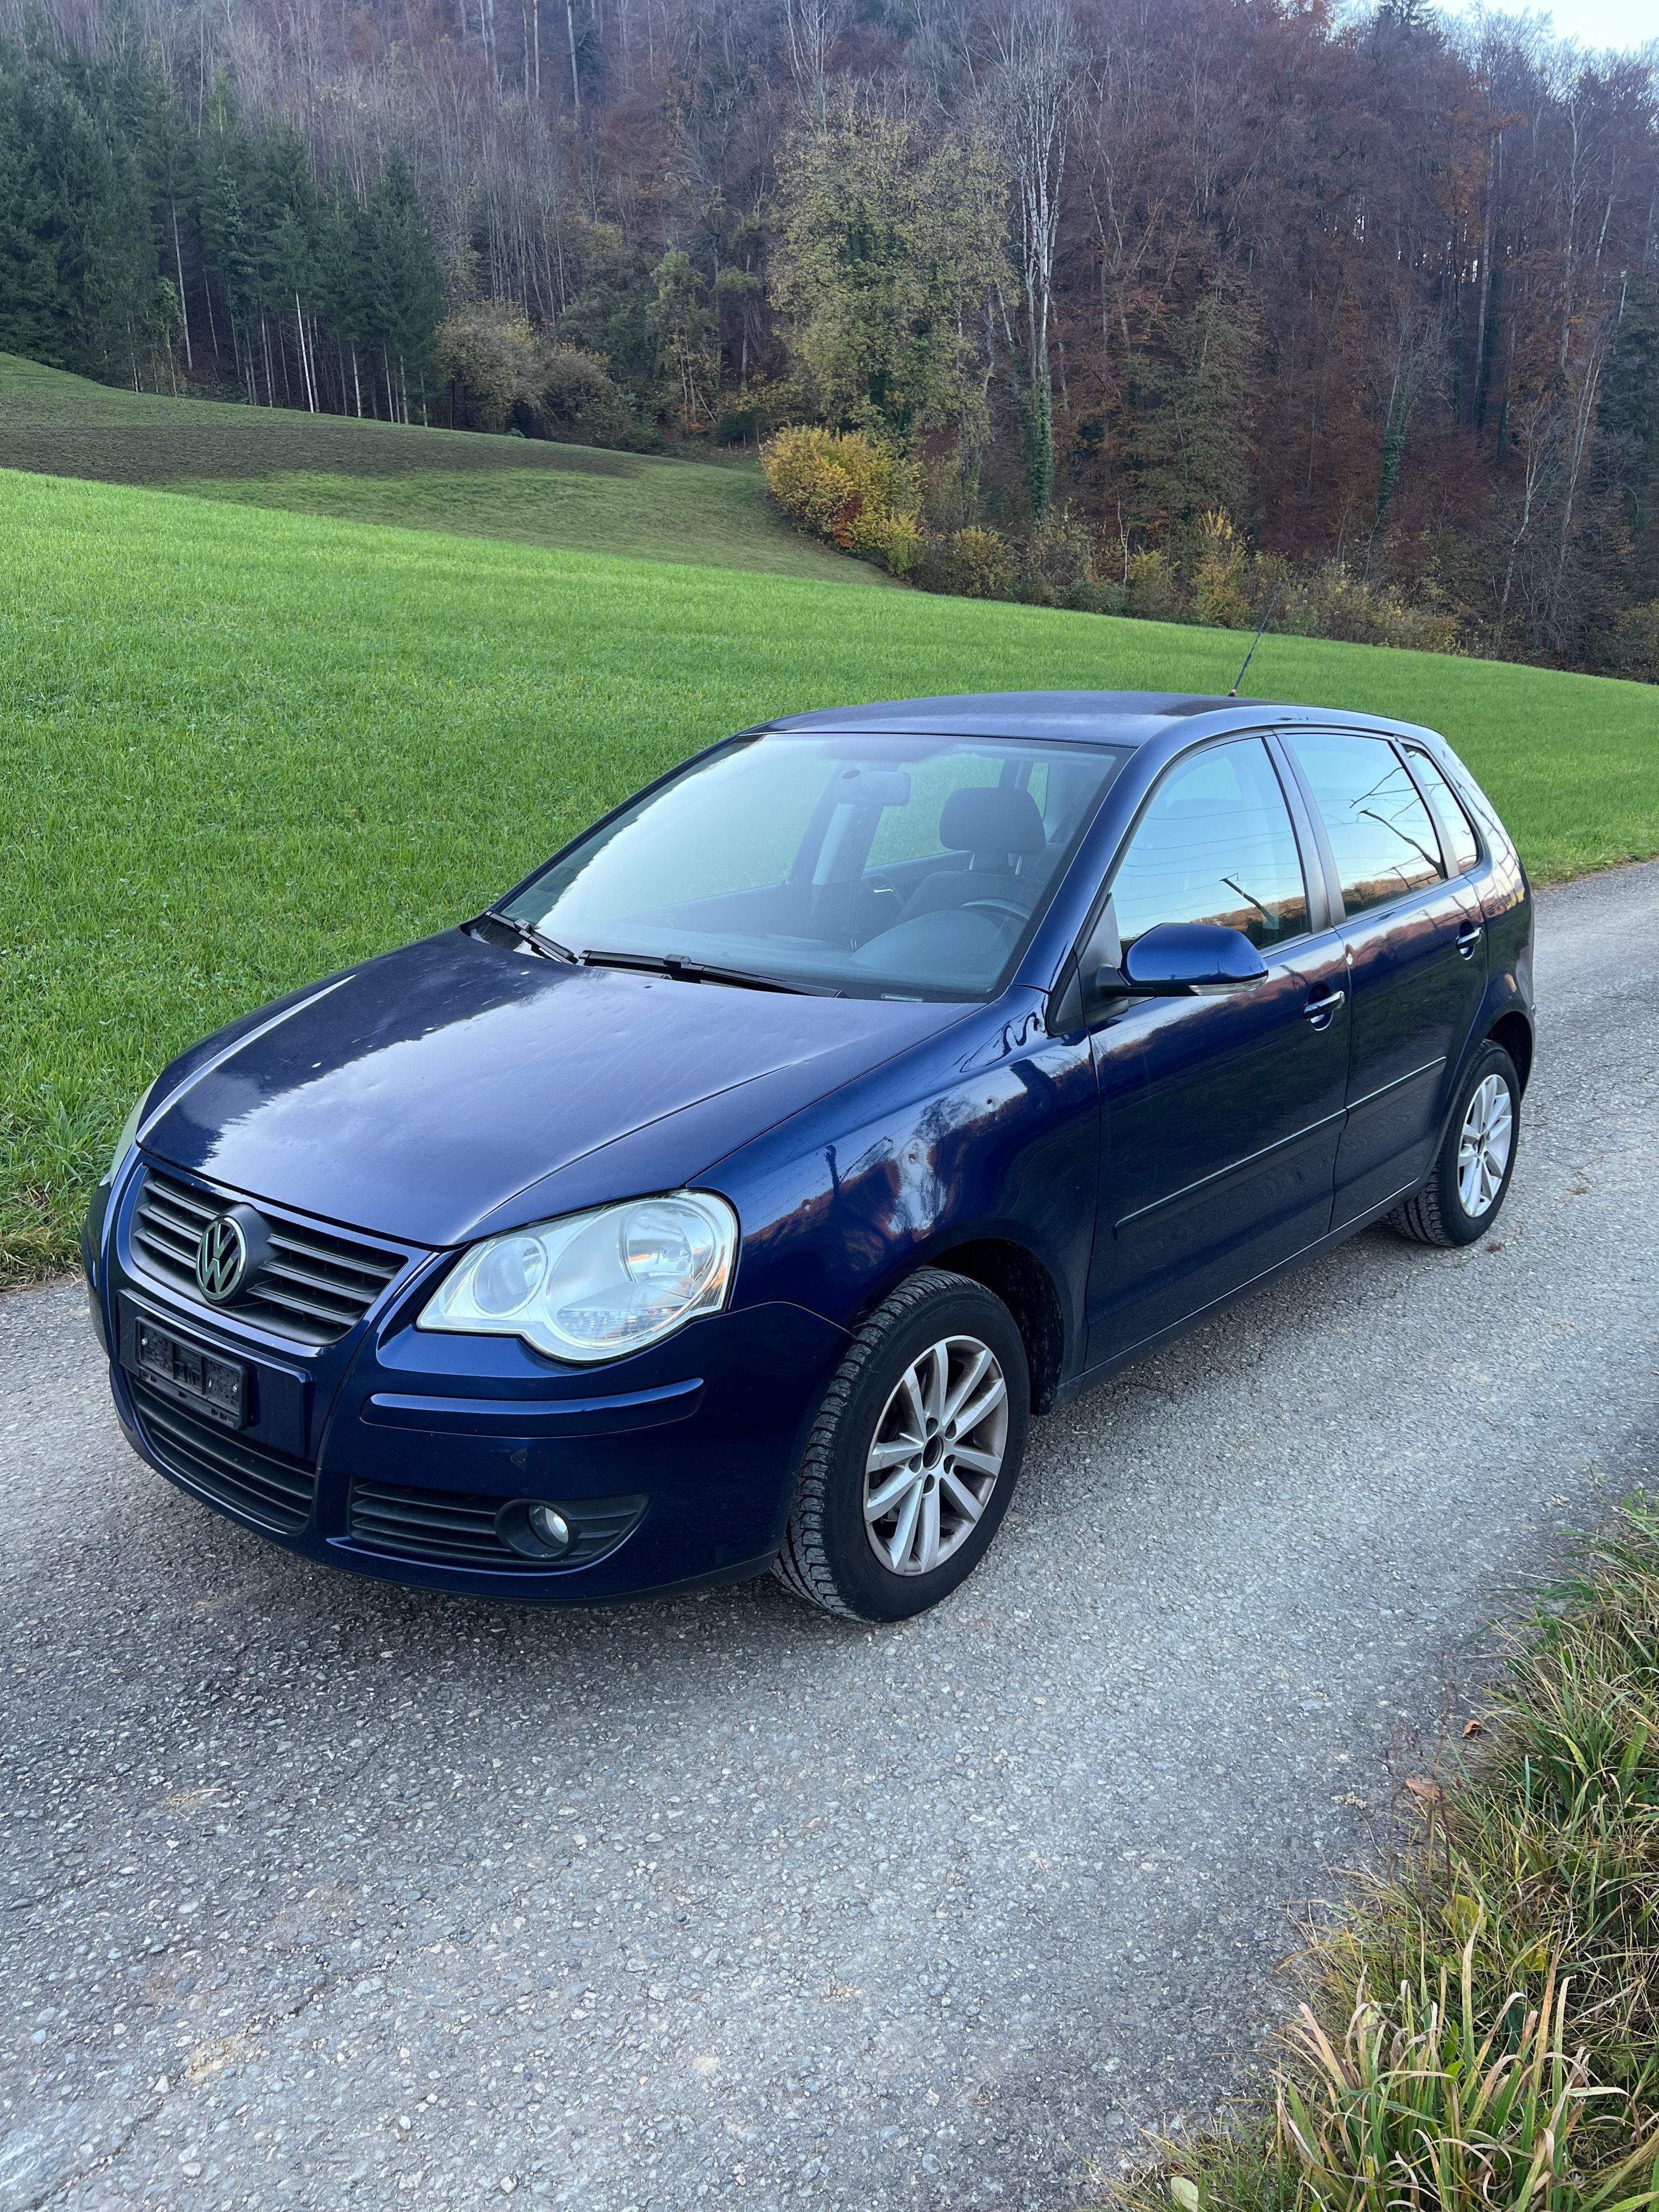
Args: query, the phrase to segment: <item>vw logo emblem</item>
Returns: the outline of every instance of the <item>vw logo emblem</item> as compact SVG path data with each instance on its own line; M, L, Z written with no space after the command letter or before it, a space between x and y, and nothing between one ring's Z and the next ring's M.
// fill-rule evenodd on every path
M195 1270L197 1282L205 1298L220 1304L231 1299L241 1285L248 1267L248 1247L242 1226L233 1214L222 1214L209 1221L202 1231L198 1247Z

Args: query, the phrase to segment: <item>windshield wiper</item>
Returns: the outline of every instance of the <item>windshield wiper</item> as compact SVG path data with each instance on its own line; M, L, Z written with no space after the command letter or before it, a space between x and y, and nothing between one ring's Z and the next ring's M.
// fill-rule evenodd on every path
M482 919L504 927L513 932L519 944L542 957L574 964L579 963L579 955L529 923L496 909L489 909Z
M673 980L793 994L838 996L842 994L836 987L792 981L671 955L659 955L586 948L579 956L583 964L664 975Z

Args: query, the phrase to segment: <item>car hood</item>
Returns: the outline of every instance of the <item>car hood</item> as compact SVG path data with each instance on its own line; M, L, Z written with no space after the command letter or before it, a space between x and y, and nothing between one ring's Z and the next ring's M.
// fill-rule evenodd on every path
M402 1240L441 1247L521 1219L687 1181L739 1145L872 1066L961 1018L962 1007L796 995L704 985L528 957L453 931L386 956L227 1032L229 1042L196 1048L157 1088L165 1103L140 1133L144 1152L251 1196Z

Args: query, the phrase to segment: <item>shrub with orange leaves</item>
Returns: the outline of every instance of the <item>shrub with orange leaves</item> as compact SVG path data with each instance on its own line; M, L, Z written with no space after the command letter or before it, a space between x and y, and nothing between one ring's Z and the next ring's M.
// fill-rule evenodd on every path
M916 563L922 540L920 469L861 431L838 433L811 426L793 426L779 430L761 450L762 466L772 496L799 526L842 550L878 559L895 574L906 574Z

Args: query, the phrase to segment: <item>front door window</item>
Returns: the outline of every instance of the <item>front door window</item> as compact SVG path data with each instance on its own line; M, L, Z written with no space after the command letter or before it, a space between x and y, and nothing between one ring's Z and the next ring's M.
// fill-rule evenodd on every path
M1309 926L1308 899L1291 817L1267 748L1259 738L1203 750L1175 767L1160 785L1138 825L1114 879L1112 897L1124 950L1147 929L1162 923L1206 921L1236 927L1265 950L1305 933Z

